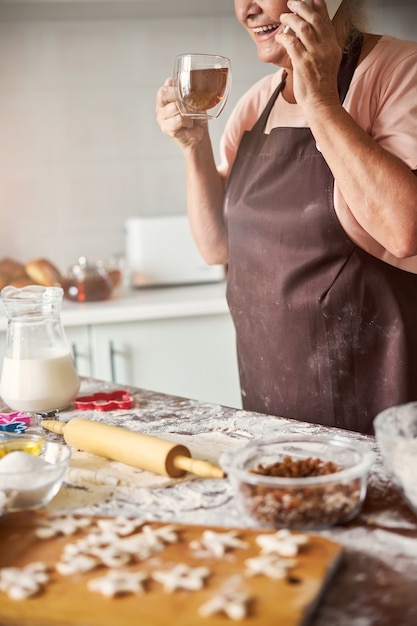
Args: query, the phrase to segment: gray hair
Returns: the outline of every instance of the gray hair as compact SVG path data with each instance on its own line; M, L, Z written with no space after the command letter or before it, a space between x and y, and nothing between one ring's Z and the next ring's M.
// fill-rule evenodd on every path
M344 12L345 16L349 21L349 23L356 27L357 29L362 31L366 30L367 20L365 11L364 6L366 0L344 0L341 8Z

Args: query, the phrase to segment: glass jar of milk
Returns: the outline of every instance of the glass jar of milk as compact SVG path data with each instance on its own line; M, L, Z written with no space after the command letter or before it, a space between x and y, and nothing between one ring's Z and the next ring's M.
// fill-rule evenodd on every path
M60 318L60 314L63 295L63 289L59 287L47 287L32 285L18 289L12 286L4 287L1 293L1 299L4 305L8 319L6 346L0 384L0 395L5 403L13 410L44 413L65 408L75 399L79 391L80 383Z

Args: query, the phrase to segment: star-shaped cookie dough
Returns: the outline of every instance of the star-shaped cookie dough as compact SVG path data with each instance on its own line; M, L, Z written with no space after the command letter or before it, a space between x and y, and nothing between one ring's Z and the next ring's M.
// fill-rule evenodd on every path
M245 560L245 575L251 577L260 575L277 580L286 578L288 574L288 571L297 565L297 560L286 558L284 559L275 554L265 554L257 557L250 558Z
M136 594L143 593L145 590L143 584L149 576L143 572L123 572L111 570L104 576L88 580L87 588L91 591L100 593L107 597L111 597L124 594Z
M257 535L256 542L261 548L262 553L274 553L282 557L293 557L297 555L299 550L299 547L308 543L308 536L301 534L293 534L286 529L282 529L273 534Z
M48 568L43 562L35 562L21 568L15 567L8 567L0 569L0 590L6 593L12 600L24 600L39 593L49 581Z
M74 534L83 528L90 526L92 522L90 518L84 517L77 518L77 517L70 515L55 515L57 516L49 517L39 522L39 526L35 530L36 537L42 539L48 539L58 535L64 535L66 536Z
M244 591L233 591L231 592L223 592L216 595L199 607L199 614L203 617L209 617L215 614L223 613L232 620L240 620L247 616L247 606L250 598Z
M97 525L102 531L106 531L112 534L120 536L126 536L131 534L143 525L143 521L139 519L120 516L116 516L118 517L107 519L101 519L97 521Z
M203 588L204 584L204 579L212 572L206 567L200 567L192 568L182 563L181 563L168 570L153 571L152 578L163 585L165 591L169 593L177 589L196 590Z
M211 530L205 530L202 535L202 539L190 542L190 547L193 549L205 549L212 555L219 558L223 557L228 549L246 549L250 546L248 543L239 539L235 531L231 531L223 533L215 532Z

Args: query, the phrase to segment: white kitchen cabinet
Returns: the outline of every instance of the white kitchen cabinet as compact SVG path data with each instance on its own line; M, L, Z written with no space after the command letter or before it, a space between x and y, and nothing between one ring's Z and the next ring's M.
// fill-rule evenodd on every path
M186 397L236 407L241 407L233 325L228 315L224 314L214 315L206 315L150 320L120 324L95 324L90 331L93 345L93 371L96 378Z
M93 376L93 372L92 365L93 361L92 348L92 343L90 338L91 330L90 326L86 325L82 325L78 326L69 326L64 327L65 333L74 358L74 362L79 375L88 377Z

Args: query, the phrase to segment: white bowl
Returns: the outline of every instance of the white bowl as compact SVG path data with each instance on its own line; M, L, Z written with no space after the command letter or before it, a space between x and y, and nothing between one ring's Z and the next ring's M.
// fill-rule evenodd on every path
M3 513L22 510L42 508L47 505L58 492L62 484L70 462L71 450L67 445L45 441L39 454L35 455L24 451L27 446L27 435L14 435L13 440L13 450L4 455L0 455L0 507ZM0 439L0 451L6 445L4 439Z
M387 409L378 414L374 421L374 427L376 439L383 458L384 465L412 511L417 514L417 401L396 406Z
M255 439L243 447L231 449L221 457L220 463L233 485L241 509L250 521L265 527L285 527L295 529L319 529L346 522L359 514L367 489L367 475L375 455L365 447L342 437L329 437L289 435L273 438ZM323 475L312 475L310 460L323 468L319 471L330 471ZM270 469L265 473L259 473L259 466ZM305 463L310 464L310 469L303 474ZM286 462L291 464L291 468L284 467ZM271 475L272 467L278 475Z

